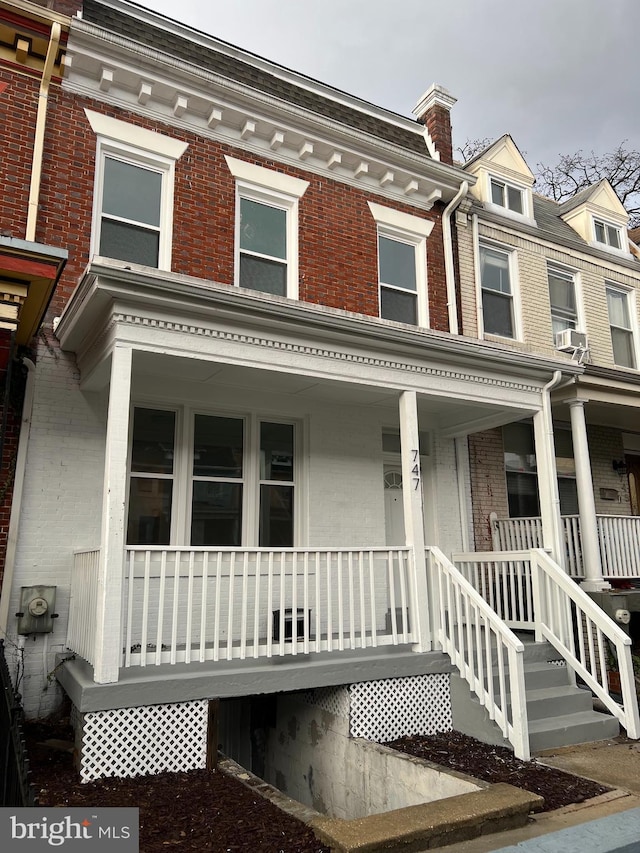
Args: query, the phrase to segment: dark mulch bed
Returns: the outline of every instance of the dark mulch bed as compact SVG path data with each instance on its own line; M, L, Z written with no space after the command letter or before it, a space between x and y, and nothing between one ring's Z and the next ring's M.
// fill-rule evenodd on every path
M42 806L137 806L140 810L140 853L164 853L172 849L218 853L245 853L250 850L271 853L328 853L307 827L223 772L194 771L187 773L169 773L130 779L108 779L86 784L80 784L71 752L42 745L47 740L71 741L73 735L67 725L47 723L26 725L26 734L33 781ZM546 811L599 795L609 789L595 783L531 762L520 762L506 749L488 746L455 731L437 735L407 737L385 745L491 782L507 782L543 796Z
M140 853L166 853L170 850L219 853L245 853L252 850L267 853L329 853L329 848L322 846L307 827L237 781L221 772L198 770L187 773L168 773L130 779L107 779L82 785L73 766L73 756L68 752L41 745L44 740L56 739L71 740L72 734L68 727L30 724L26 727L27 743L33 782L41 805L66 807L83 806L131 806L140 808Z
M489 746L463 734L453 731L430 736L413 736L400 738L384 745L397 750L450 768L490 783L505 782L544 797L545 805L541 811L548 811L586 800L604 793L611 789L596 783L532 761L524 762L518 759L506 748Z

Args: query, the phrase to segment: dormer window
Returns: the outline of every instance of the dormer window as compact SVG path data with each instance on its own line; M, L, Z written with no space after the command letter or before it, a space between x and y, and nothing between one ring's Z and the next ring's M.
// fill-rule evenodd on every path
M494 178L490 178L491 199L492 203L505 208L519 214L524 214L523 190L517 187L498 180Z
M594 219L594 228L596 241L612 248L621 249L621 229L598 219Z

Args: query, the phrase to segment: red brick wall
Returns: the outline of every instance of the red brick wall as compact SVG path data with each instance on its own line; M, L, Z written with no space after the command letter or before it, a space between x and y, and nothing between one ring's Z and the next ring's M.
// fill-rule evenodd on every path
M449 110L438 104L436 104L428 110L422 118L435 145L436 149L440 154L440 158L441 162L449 165L453 164L452 133Z
M77 99L57 89L52 92L42 189L38 239L48 244L63 246L69 250L69 261L52 308L58 314L88 261L94 178L95 138L83 111L83 106L189 142L189 147L176 165L172 267L175 271L233 285L234 265L235 182L223 158L226 154L310 181L299 207L299 292L302 300L376 316L378 312L377 259L377 229L367 204L368 199L416 215L416 209L313 174L250 154L240 149L141 118L87 99ZM446 331L448 327L441 222L441 205L426 214L436 225L427 241L428 285L431 327Z
M480 432L468 437L475 546L476 550L492 550L491 534L489 519L491 512L496 512L500 518L509 517L505 474L502 432L501 428Z
M16 73L0 68L0 83L6 83L7 87L0 94L0 126L2 130L2 155L0 159L0 187L2 187L2 204L0 208L0 232L10 232L13 237L24 238L26 226L33 142L39 85L32 77Z

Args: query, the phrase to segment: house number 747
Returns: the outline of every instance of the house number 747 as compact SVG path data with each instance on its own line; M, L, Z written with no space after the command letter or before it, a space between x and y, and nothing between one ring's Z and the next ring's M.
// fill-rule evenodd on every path
M412 471L414 487L414 490L418 490L420 483L420 473L419 454L419 450L413 448L412 452L413 458L413 466Z

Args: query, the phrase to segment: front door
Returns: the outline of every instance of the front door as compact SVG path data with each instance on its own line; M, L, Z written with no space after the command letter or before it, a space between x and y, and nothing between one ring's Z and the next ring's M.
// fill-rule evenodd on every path
M405 546L404 513L403 509L402 474L400 465L384 464L384 471L385 531L385 542L387 546Z

